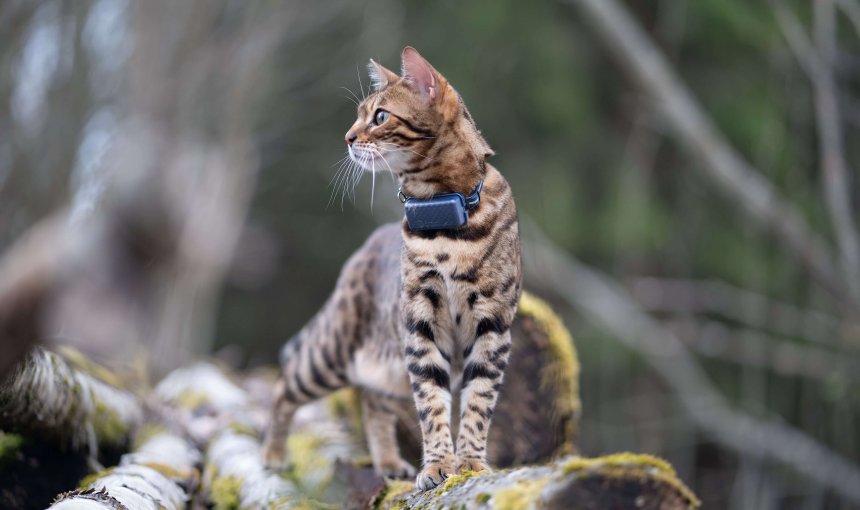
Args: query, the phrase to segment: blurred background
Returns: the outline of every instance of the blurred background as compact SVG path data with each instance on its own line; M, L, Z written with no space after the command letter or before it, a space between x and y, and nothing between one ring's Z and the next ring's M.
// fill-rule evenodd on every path
M116 349L125 324L79 324L107 310L153 327L127 343L144 346L162 373L195 355L217 352L239 366L274 365L279 347L315 313L332 289L341 265L375 227L402 215L393 181L378 174L373 198L368 174L349 195L332 183L345 149L342 136L355 119L353 96L366 95L368 58L397 70L402 46L413 45L457 88L496 154L492 161L512 184L523 224L526 288L551 301L574 334L582 365L583 420L579 446L587 456L626 450L663 455L702 499L704 508L859 508L860 434L860 251L857 229L860 97L860 3L856 0L703 0L396 2L279 2L82 0L77 2L6 0L0 4L0 253L10 253L37 223L63 210L64 239L141 209L152 215L121 232L149 231L133 251L137 261L162 260L153 283L126 282L127 264L107 264L101 282L55 301L49 341L91 343L90 352ZM118 281L148 289L141 300L124 301L105 289ZM70 249L78 262L102 256L86 249L99 245L86 236Z

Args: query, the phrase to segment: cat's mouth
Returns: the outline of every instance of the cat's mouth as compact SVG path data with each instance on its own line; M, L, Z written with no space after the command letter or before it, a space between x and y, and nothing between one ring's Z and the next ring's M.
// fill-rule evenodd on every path
M350 197L355 198L355 189L361 178L366 171L370 171L372 176L371 193L371 206L372 208L375 188L375 176L378 171L389 171L393 180L395 175L394 167L402 162L398 156L398 150L386 150L373 143L361 142L348 144L348 156L342 159L338 170L332 180L334 188L329 201L329 206L334 201L337 191L341 190L341 206L344 198Z
M352 144L348 149L350 159L362 168L374 172L386 170L392 171L391 164L383 153L379 148L369 144Z

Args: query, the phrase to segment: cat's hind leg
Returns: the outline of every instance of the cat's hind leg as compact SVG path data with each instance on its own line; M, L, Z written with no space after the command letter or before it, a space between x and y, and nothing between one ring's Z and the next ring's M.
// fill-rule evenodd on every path
M286 393L286 382L281 376L276 383L273 403L268 426L263 443L263 460L266 467L273 469L282 469L286 467L288 459L286 443L293 415L298 406Z
M375 471L378 475L390 478L406 479L416 476L416 468L401 457L396 435L397 409L401 403L389 397L379 395L371 391L362 391L362 408L364 428Z
M339 341L339 335L331 333L330 329L319 325L321 321L315 321L296 338L289 342L283 351L281 364L282 368L281 375L276 385L269 425L266 432L263 447L263 458L267 467L278 469L285 467L288 462L286 442L293 415L297 408L304 404L314 401L348 385L346 363L349 357L348 347Z

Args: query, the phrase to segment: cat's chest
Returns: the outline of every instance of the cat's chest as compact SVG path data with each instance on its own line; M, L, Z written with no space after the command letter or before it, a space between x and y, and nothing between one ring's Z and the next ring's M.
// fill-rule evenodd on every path
M408 253L405 258L403 277L406 301L417 301L417 307L427 304L426 296L432 292L434 299L429 300L437 312L446 309L451 319L450 324L455 327L468 322L471 315L480 308L481 302L487 299L486 287L493 277L482 263L482 253L476 245L464 246L462 242L435 239L431 242L415 243L407 247ZM437 307L433 302L438 298L441 303Z

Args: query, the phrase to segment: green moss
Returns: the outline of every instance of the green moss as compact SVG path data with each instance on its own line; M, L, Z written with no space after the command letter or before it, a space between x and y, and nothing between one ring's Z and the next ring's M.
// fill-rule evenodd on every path
M23 438L19 434L7 433L0 431L0 460L17 452L23 444Z
M518 313L532 318L547 335L552 359L541 371L541 384L556 396L553 405L558 416L572 416L574 419L568 420L565 435L567 448L572 449L576 435L578 419L581 412L581 403L579 395L579 377L580 367L572 336L559 318L547 303L527 292L523 292L520 300Z
M646 479L656 481L667 485L676 491L689 502L691 507L700 507L700 502L693 492L679 479L671 465L663 459L650 455L625 452L590 459L579 457L571 459L561 466L564 474L575 474L580 477L597 476L613 479Z
M166 464L156 463L146 463L142 465L158 472L167 478L175 481L191 479L196 479L198 476L198 471L194 470L188 471L184 471L178 470L173 467Z
M107 444L116 445L122 444L128 440L129 432L128 425L116 414L115 410L106 405L101 401L95 400L95 410L92 421L96 436L99 442Z
M208 397L204 394L198 393L191 390L185 390L178 395L175 400L175 404L179 407L188 410L194 410L200 408L209 402Z
M76 349L66 346L58 346L57 349L63 360L72 368L80 372L90 375L99 380L113 387L127 389L131 387L133 381L124 379L117 373L93 361Z
M334 393L328 397L328 403L330 411L334 417L348 424L352 433L364 440L361 401L361 397L359 392L353 388L345 388Z
M310 499L298 501L298 502L292 500L288 498L283 499L269 505L271 509L276 510L287 507L293 510L338 510L343 507L339 505L325 503Z
M24 442L23 437L17 434L7 433L0 431L0 469L2 469L16 458L16 454L20 449Z
M247 424L238 422L231 422L229 427L235 434L245 435L256 438L258 435L257 431L254 428Z
M379 495L375 499L371 504L372 508L378 509L382 508L389 503L398 503L398 507L405 507L405 496L412 492L415 488L412 482L397 480L392 480L387 483L385 490Z
M100 479L107 476L112 473L114 468L108 468L89 475L88 475L81 480L79 484L79 489L86 489L88 488Z
M594 458L575 457L563 464L562 469L565 474L569 474L573 472L610 466L633 467L646 467L655 469L674 476L675 472L671 465L666 461L658 457L645 454L637 454L625 452Z
M488 471L463 471L462 473L454 475L448 477L445 482L440 488L436 490L437 495L448 491L452 488L461 485L467 480L482 474L488 473Z
M135 434L131 449L132 451L140 449L143 445L156 436L166 432L166 430L163 426L151 423L147 423L138 429Z
M494 510L517 510L527 508L540 497L541 493L548 482L550 478L539 478L539 479L519 481L512 486L498 490L493 497L494 502L493 507Z
M492 496L491 494L487 493L479 493L476 497L475 499L478 504L484 504L488 503Z
M214 506L214 510L239 510L240 494L242 483L241 479L234 477L224 477L220 478L216 478L212 481L210 493L210 498Z
M319 450L327 444L324 439L312 433L305 432L292 434L288 437L287 444L292 468L290 473L294 481L301 485L306 493L313 496L330 482L334 472L332 461L319 454Z

